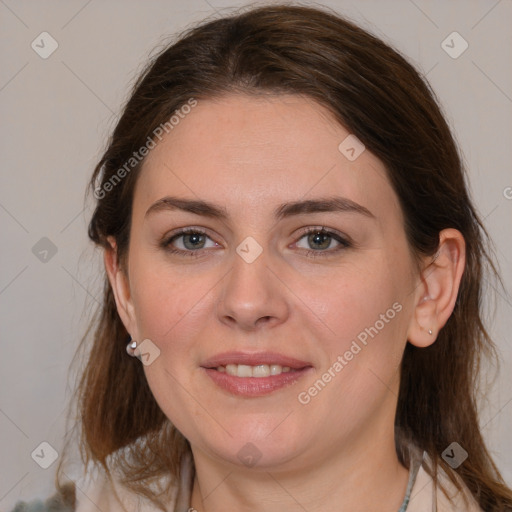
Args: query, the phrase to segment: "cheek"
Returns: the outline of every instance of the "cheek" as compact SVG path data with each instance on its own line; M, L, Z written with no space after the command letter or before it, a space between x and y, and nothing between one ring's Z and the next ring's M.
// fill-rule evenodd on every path
M381 315L386 313L401 297L398 289L383 268L367 266L363 269L354 268L351 272L344 273L338 280L332 279L328 293L325 298L325 307L328 312L325 318L332 330L346 339L351 339L355 337L361 332L379 322L378 327L382 330L380 319ZM391 311L389 316L395 317Z
M213 286L204 276L182 275L176 272L170 272L168 268L153 263L149 265L134 265L135 270L131 276L133 301L137 324L141 336L152 340L164 349L169 340L185 340L191 337L192 331L187 335L182 331L192 329L198 324L193 320L203 311L208 301L208 292Z
M323 318L328 329L324 342L324 349L328 355L328 369L337 361L339 356L343 357L344 373L351 374L351 378L360 382L375 373L388 381L400 364L406 336L407 317L404 301L404 290L396 269L392 271L389 265L381 260L372 265L364 264L364 268L353 267L350 272L344 272L338 281L334 279L325 296L324 303L326 312Z
M201 415L202 411L198 403L192 399L190 380L197 371L197 360L192 349L197 340L203 338L201 334L212 305L211 297L208 293L212 288L215 281L210 282L203 276L184 276L155 265L149 265L152 270L133 272L133 298L137 325L141 339L150 339L159 349L159 357L150 365L144 367L145 375L154 397L160 407L177 428L182 431L191 431L190 418Z
M405 343L407 316L401 287L396 280L391 279L385 265L377 264L373 267L365 266L365 271L344 272L337 283L324 288L324 334L318 341L324 356L321 366L312 379L301 387L300 403L315 417L325 417L348 432L355 425L362 425L369 421L373 412L394 395L398 377L398 371ZM322 310L319 303L317 310Z

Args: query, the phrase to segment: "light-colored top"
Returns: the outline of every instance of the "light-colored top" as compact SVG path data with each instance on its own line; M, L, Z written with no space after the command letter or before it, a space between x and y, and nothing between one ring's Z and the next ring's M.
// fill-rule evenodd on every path
M12 512L161 512L158 508L147 499L134 493L124 486L117 478L108 479L105 474L97 471L86 472L86 476L76 482L76 502L74 508L71 503L64 504L55 496L44 501L35 500L28 503L22 501L18 502ZM408 484L402 504L397 512L483 512L463 484L463 493L458 492L445 473L439 468L438 487L434 487L433 480L424 468L431 465L426 453L415 450L412 454ZM189 453L183 460L181 478L172 489L171 494L166 502L168 512L197 512L190 505L194 474L192 458ZM442 482L452 501L445 496L439 486ZM166 484L165 478L159 484Z
M458 492L445 473L439 468L438 486L434 489L433 480L425 470L428 458L424 452L421 457L416 457L411 464L408 486L403 502L398 512L483 512L465 486L463 493ZM160 511L149 500L133 493L115 479L109 480L102 475L95 478L78 483L76 512L133 512L156 512ZM175 488L168 504L168 512L193 512L190 503L194 472L191 457L185 457L182 466L183 470L181 480ZM451 503L439 487L442 482L452 500Z

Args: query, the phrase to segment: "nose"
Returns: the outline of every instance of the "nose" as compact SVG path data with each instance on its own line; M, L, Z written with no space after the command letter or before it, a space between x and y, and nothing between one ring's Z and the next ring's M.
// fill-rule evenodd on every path
M234 257L233 267L223 281L217 306L217 314L220 321L232 328L236 327L245 331L254 331L264 327L274 327L285 321L289 315L289 303L287 299L287 288L283 282L277 278L277 271L271 267L265 249L256 260L249 263L237 254Z

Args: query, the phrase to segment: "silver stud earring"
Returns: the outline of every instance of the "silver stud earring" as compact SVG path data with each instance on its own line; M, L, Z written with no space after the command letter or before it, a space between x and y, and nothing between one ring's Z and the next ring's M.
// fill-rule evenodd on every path
M130 337L130 340L126 347L126 350L129 356L130 355L132 357L136 357L136 355L135 351L137 347L137 342L133 340Z
M433 333L433 332L430 328L428 331L429 336L430 335L434 334Z

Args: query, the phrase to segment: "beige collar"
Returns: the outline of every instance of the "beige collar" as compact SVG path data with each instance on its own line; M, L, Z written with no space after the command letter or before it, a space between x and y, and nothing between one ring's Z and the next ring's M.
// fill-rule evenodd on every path
M77 503L76 512L96 512L100 511L117 512L161 512L150 501L133 493L115 479L109 481L103 473L95 478L77 484ZM433 481L425 469L429 461L424 453L423 459L415 462L420 464L416 478L410 494L410 500L405 512L483 512L467 489L463 494L459 493L443 471L439 470L439 479L446 487L453 503L448 500L440 488L434 489ZM168 499L168 512L188 512L190 507L190 496L194 472L190 454L182 463L182 477L179 485L174 488L172 494Z

